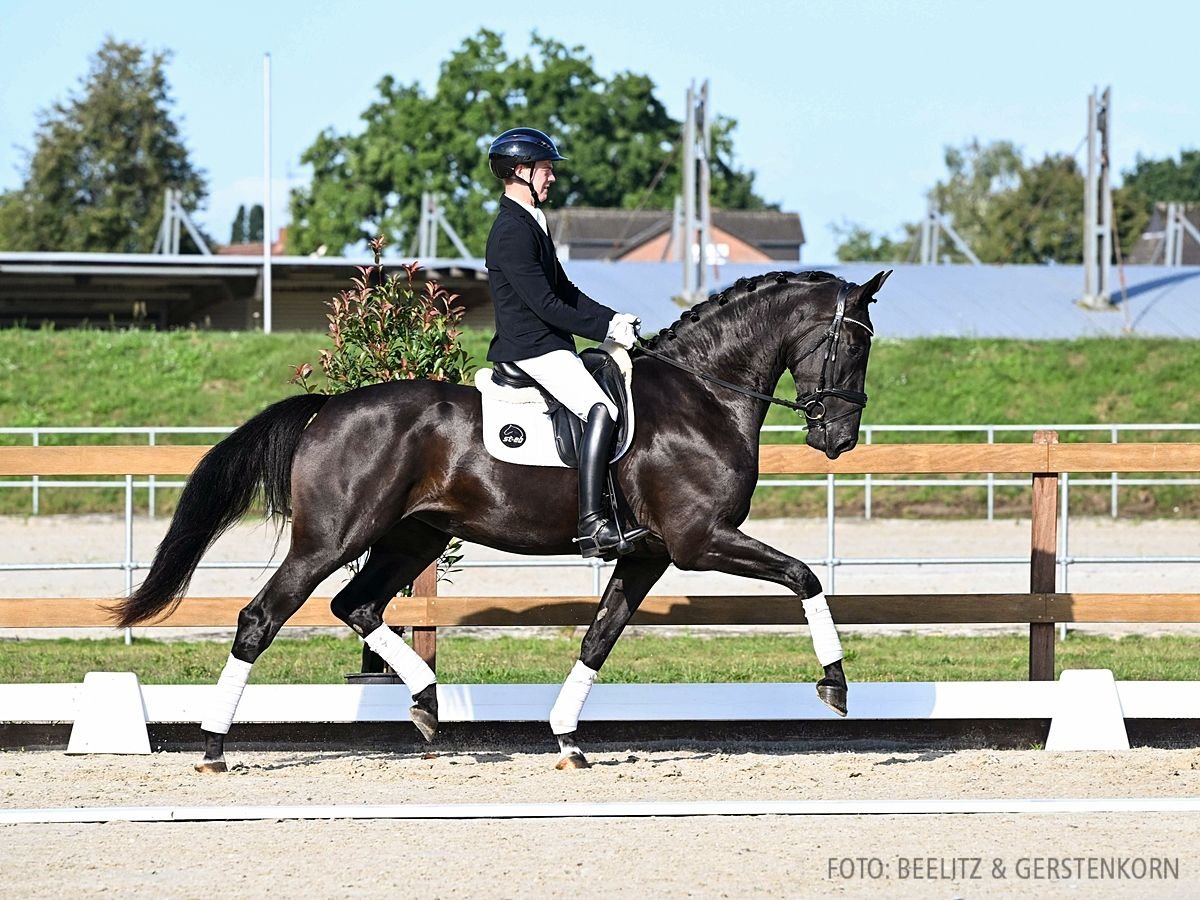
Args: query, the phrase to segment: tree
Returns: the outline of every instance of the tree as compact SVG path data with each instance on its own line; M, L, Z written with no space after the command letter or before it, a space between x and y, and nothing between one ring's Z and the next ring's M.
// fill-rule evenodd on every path
M883 235L877 237L873 232L859 224L851 222L832 226L835 235L840 241L836 251L837 259L842 262L866 261L897 262L911 261L915 253L914 236L915 226L906 226L907 236L901 240L895 240Z
M387 76L378 86L379 96L363 114L364 129L356 135L323 131L301 157L314 170L311 184L292 193L288 253L307 254L322 244L341 249L383 232L402 253L412 250L423 191L440 193L446 217L473 253L482 253L500 187L487 168L486 152L490 139L505 129L523 123L551 132L570 161L558 167L554 201L559 205L670 208L681 184L680 124L667 114L647 76L624 71L607 80L596 73L585 50L533 34L531 54L513 59L505 52L501 35L483 29L463 43L442 66L435 90L428 97L416 83L404 85ZM753 174L742 172L731 162L733 120L714 119L713 205L737 208L763 208L768 205L753 192Z
M1019 149L1009 141L999 141L984 145L975 138L960 147L945 147L944 157L948 172L947 178L935 184L930 195L940 213L947 217L959 235L983 262L999 262L1008 260L991 258L986 249L982 254L996 211L998 197L1017 188L1024 166ZM941 252L955 262L966 262L966 257L950 242L942 241Z
M246 233L247 228L246 217L246 210L244 205L239 205L236 215L231 228L230 244L242 244L247 242Z
M1179 159L1151 160L1138 157L1133 170L1123 173L1123 187L1138 192L1149 204L1174 202L1193 203L1200 202L1200 150L1182 150Z
M1078 262L1083 256L1083 213L1084 179L1073 157L1048 155L1041 162L1020 171L1017 186L996 195L986 222L986 228L973 248L982 260L1018 263Z
M106 252L150 252L162 219L165 189L179 189L185 207L194 209L205 199L207 188L203 173L194 167L170 113L171 101L165 70L170 55L165 51L153 53L108 37L91 61L89 74L81 80L78 93L42 112L23 186L0 197L0 249Z
M247 223L246 236L247 242L261 242L264 238L264 212L262 204L255 204L250 210Z
M931 189L929 198L983 263L1058 263L1077 264L1082 260L1084 179L1074 158L1064 155L1048 155L1038 163L1027 166L1018 147L1005 140L982 145L976 138L960 147L946 147L945 158L948 174ZM835 230L842 242L837 251L838 259L875 259L893 261L912 258L911 248L919 229L915 222L903 225L910 241L895 243L875 235L858 225ZM1121 247L1130 248L1143 230L1148 218L1148 207L1134 187L1124 187L1114 191L1113 214ZM940 252L956 263L967 259L950 241L941 241Z

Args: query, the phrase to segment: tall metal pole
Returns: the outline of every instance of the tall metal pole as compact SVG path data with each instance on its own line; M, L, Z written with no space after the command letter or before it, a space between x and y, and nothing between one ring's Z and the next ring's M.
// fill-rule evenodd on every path
M919 239L919 259L920 265L929 265L931 256L931 232L933 225L934 207L933 209L934 199L930 197L927 204L927 210L921 224Z
M174 255L180 255L181 251L181 218L180 191L173 188L170 192L172 216L171 223L171 253Z
M1094 89L1088 100L1088 124L1086 177L1084 203L1084 289L1081 301L1084 306L1096 309L1110 308L1111 302L1110 279L1113 241L1112 230L1112 205L1108 142L1111 89L1106 88L1102 95Z
M272 246L273 240L271 211L272 205L271 174L271 123L270 118L271 62L270 53L265 53L263 63L263 102L264 116L263 120L264 140L263 162L264 174L263 221L263 332L269 334L272 330Z
M1109 125L1111 110L1111 87L1107 87L1103 93L1097 121L1100 143L1099 169L1100 173L1100 244L1099 303L1109 304L1111 296L1111 265L1113 257L1113 222L1109 143Z
M1175 232L1174 227L1175 207L1175 203L1167 203L1165 225L1163 233L1163 264L1168 267L1175 266L1174 255L1174 244Z
M1085 220L1083 265L1084 269L1084 285L1083 302L1092 305L1096 292L1095 274L1096 262L1096 247L1095 234L1097 187L1096 156L1096 96L1094 91L1088 98L1087 157L1085 176L1084 215Z
M684 231L683 214L683 198L678 194L675 198L672 215L672 226L670 243L663 253L663 261L667 260L668 254L672 260L683 260L682 250Z
M694 86L689 84L683 138L684 149L683 160L683 230L681 248L683 272L683 292L686 302L692 302L695 287L692 251L695 238L695 220L696 216L695 201L695 95Z
M699 246L697 300L703 300L710 292L710 269L708 259L708 250L712 245L711 230L710 183L710 154L711 132L708 96L709 83L706 78L701 87L699 110L699 130L700 146L697 154L699 165L698 181L699 199Z

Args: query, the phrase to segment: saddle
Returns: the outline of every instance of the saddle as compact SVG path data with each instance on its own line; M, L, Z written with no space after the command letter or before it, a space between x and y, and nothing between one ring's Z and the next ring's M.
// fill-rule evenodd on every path
M497 362L490 368L477 371L474 381L482 396L484 443L489 453L499 459L526 465L547 465L574 468L578 466L579 447L585 423L549 394L515 363ZM606 396L622 411L618 421L612 461L620 459L632 441L634 421L629 389L632 367L626 350L606 343L605 349L585 349L579 356Z

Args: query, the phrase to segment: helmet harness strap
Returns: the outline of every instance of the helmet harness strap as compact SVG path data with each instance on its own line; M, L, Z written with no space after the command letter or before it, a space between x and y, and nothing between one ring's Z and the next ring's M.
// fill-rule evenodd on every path
M532 181L536 167L536 161L532 161L527 164L530 166L530 179L528 180L522 178L516 174L516 166L514 166L514 170L511 178L516 181L527 186L531 196L532 204L535 209L540 207L540 202L536 192L534 189Z

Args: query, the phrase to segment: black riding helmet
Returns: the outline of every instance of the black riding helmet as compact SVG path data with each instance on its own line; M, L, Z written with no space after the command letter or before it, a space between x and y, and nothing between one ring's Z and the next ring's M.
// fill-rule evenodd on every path
M506 130L491 143L488 156L490 169L495 176L502 180L513 178L529 187L534 207L540 205L530 181L517 177L515 171L518 165L532 164L542 160L557 161L567 159L559 153L555 144L544 132L531 128L520 127Z

